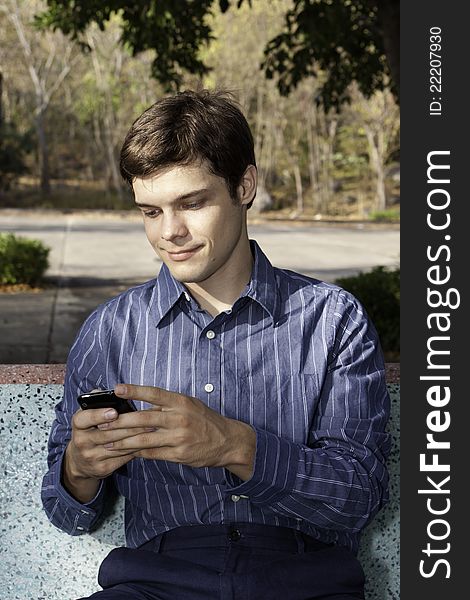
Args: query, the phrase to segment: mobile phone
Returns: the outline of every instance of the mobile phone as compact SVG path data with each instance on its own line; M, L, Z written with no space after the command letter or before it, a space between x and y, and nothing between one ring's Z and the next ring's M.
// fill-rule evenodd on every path
M99 390L79 395L77 400L82 409L113 408L120 414L135 411L137 410L133 403L126 399L116 396L113 390Z

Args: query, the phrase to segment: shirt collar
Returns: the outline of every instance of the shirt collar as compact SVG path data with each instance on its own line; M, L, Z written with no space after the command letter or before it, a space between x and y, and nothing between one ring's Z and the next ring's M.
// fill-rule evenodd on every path
M167 266L163 263L156 281L157 294L156 295L157 300L156 313L157 325L173 307L178 301L183 294L189 300L189 293L183 284L172 276Z
M247 296L258 302L270 315L274 323L278 321L280 303L279 292L274 268L255 240L250 240L251 249L254 261L252 273L250 281L242 296Z
M250 240L251 249L254 260L251 279L240 297L248 297L259 303L270 315L275 324L277 320L280 306L278 288L274 268L255 240ZM170 311L183 295L190 300L189 293L184 285L172 276L167 266L163 264L156 280L157 302L156 310L157 324Z

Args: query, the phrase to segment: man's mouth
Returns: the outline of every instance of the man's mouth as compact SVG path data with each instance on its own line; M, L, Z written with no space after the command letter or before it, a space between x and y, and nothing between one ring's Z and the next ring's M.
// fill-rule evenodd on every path
M172 260L177 262L186 260L190 258L202 248L202 246L198 246L193 248L185 250L179 250L174 252L167 250L166 251L168 255Z

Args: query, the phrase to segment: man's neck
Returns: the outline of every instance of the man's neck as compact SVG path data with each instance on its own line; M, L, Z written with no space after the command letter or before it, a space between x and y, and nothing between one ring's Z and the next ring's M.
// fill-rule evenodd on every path
M185 284L191 294L202 308L214 317L225 310L229 309L239 297L242 292L250 280L253 266L253 258L248 238L246 238L246 243L242 243L236 250L232 260L218 271L217 276L200 283L187 283Z

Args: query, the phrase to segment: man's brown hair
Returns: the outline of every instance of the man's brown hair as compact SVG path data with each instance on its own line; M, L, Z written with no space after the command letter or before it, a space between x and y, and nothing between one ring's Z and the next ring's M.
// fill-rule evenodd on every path
M120 158L120 170L123 177L131 187L134 179L150 177L162 169L174 165L185 165L199 161L205 161L212 173L223 178L226 182L231 198L237 202L237 189L247 167L252 164L256 167L253 138L248 124L241 110L228 92L203 90L199 91L187 90L170 97L166 97L156 102L141 115L132 125L123 143Z

